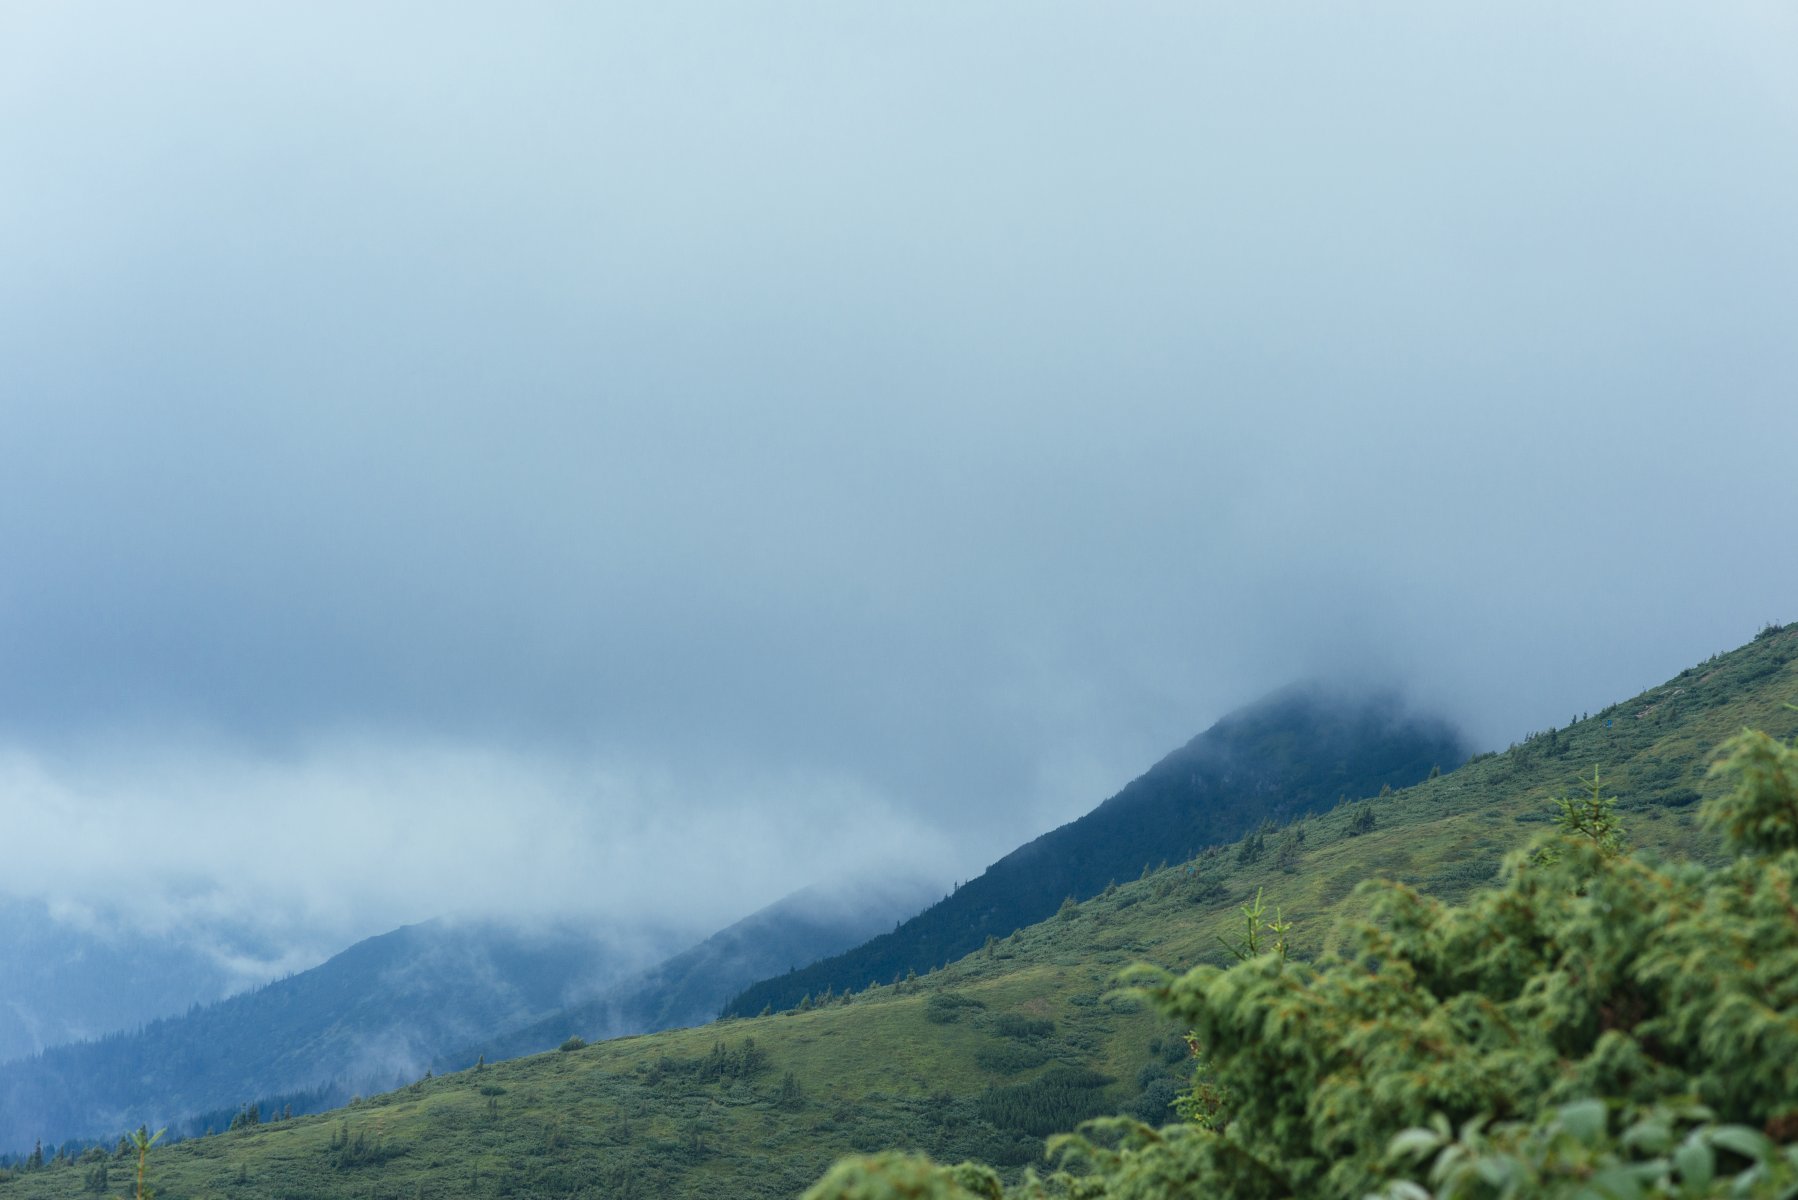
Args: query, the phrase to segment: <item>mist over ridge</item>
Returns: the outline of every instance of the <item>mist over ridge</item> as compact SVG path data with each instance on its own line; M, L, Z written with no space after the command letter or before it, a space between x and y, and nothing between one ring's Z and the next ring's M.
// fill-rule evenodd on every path
M768 1009L785 1011L813 996L847 994L937 969L1054 915L1061 908L1260 831L1290 824L1347 802L1389 793L1457 768L1471 753L1463 735L1438 717L1409 711L1402 697L1390 692L1357 693L1311 682L1284 688L1233 711L1165 756L1083 815L1018 846L926 910L854 949L762 981L729 998L724 1015L746 1018Z

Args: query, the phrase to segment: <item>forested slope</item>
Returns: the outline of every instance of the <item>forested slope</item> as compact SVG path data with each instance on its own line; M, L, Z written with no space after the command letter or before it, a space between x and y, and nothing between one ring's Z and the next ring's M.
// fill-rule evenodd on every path
M744 1016L796 1006L804 997L864 988L937 967L1055 913L1066 898L1087 899L1112 883L1134 879L1155 866L1184 861L1205 847L1236 839L1265 823L1282 823L1332 805L1418 782L1435 770L1451 770L1468 755L1462 739L1444 721L1409 714L1394 695L1350 696L1315 688L1292 688L1233 713L1167 756L1091 812L1014 850L952 894L892 931L845 953L747 988L726 1006L726 1014Z
M924 906L938 889L917 880L879 879L835 886L803 888L657 965L521 1029L485 1039L477 1046L464 1049L449 1066L463 1066L482 1053L490 1062L554 1048L572 1035L592 1040L704 1024L715 1018L724 1002L746 984L779 970L845 950Z
M356 1091L380 1090L415 1076L447 1050L548 1014L624 974L634 963L610 958L604 945L582 930L524 930L478 923L428 922L366 939L316 967L246 993L106 1037L65 1045L0 1066L0 1147L30 1146L35 1139L104 1133L147 1121L165 1125L229 1121L231 1110L247 1102L340 1103Z

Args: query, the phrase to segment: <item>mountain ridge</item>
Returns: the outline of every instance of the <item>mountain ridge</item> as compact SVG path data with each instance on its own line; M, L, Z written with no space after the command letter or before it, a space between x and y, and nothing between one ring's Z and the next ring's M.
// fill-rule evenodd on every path
M166 1196L308 1197L313 1200L440 1193L494 1200L526 1194L755 1200L801 1193L840 1155L892 1146L922 1151L941 1161L981 1158L1014 1179L1026 1164L1041 1164L1042 1137L1084 1117L1125 1110L1154 1123L1172 1119L1166 1102L1184 1085L1192 1060L1181 1034L1115 988L1119 971L1144 960L1176 968L1231 960L1220 942L1240 937L1241 907L1261 897L1292 919L1291 952L1300 959L1320 953L1363 908L1359 882L1380 874L1444 898L1478 887L1554 813L1554 803L1600 766L1633 845L1669 859L1717 857L1717 841L1694 822L1695 800L1724 786L1705 771L1712 749L1745 725L1798 737L1798 628L1773 631L1562 729L1542 731L1408 789L1315 814L1128 882L914 981L875 987L810 1009L628 1038L427 1079L327 1114L278 1122L152 1151L151 1174ZM78 1200L106 1162L10 1169L4 1200Z
M795 1007L808 995L862 988L933 968L1051 915L1065 899L1083 900L1160 862L1183 861L1202 849L1347 798L1358 798L1423 780L1432 770L1451 769L1469 757L1465 739L1444 720L1413 714L1396 691L1381 690L1362 696L1318 684L1296 684L1234 710L1165 756L1087 813L1017 847L957 890L891 932L835 957L746 988L725 1005L723 1015L740 1016Z
M0 1145L133 1125L131 1113L153 1112L159 1124L180 1124L190 1117L265 1098L305 1093L327 1102L417 1076L444 1046L468 1041L494 1024L517 1024L553 1011L574 995L622 973L602 941L587 931L549 927L525 932L499 923L437 920L410 925L359 941L318 966L188 1011L0 1065Z
M137 1029L48 1050L28 1060L0 1065L0 1145L100 1131L147 1107L164 1123L198 1134L240 1105L294 1101L302 1112L436 1071L548 1049L573 1036L594 1040L704 1023L750 995L784 964L793 968L774 985L810 980L837 958L873 952L924 927L925 948L906 965L925 970L1049 913L1068 894L1091 895L1112 879L1217 840L1216 811L1194 813L1186 789L1176 796L1160 785L1187 771L1191 788L1235 815L1229 833L1321 803L1338 787L1367 790L1420 777L1440 760L1464 757L1458 738L1442 723L1413 718L1393 694L1349 700L1316 687L1290 687L1228 715L1168 754L1091 812L1025 844L932 906L935 890L862 883L860 901L800 891L682 951L635 971L568 966L589 951L586 935L568 929L553 935L534 953L498 924L428 922L365 939L309 971ZM1095 828L1127 834L1104 855L1089 837ZM1246 764L1274 759L1288 769L1279 780ZM974 922L961 919L970 901L983 906ZM944 931L944 915L963 926Z
M549 1049L574 1036L597 1040L705 1024L715 1018L724 1002L739 989L784 963L808 963L860 944L882 927L921 909L938 888L921 880L889 881L873 889L805 887L736 922L694 946L590 998L531 1025L485 1042L480 1050L490 1062ZM464 1065L476 1056L466 1051L454 1066Z
M505 923L440 919L408 925L360 940L318 965L234 995L0 1063L0 1146L85 1136L119 1126L130 1112L152 1111L151 1125L167 1125L189 1136L224 1127L240 1108L313 1111L432 1072L554 1047L574 1032L618 1036L710 1021L726 996L783 962L805 962L852 945L921 906L937 889L914 880L878 887L844 884L800 890L675 955L605 954L607 942L574 924L521 928Z

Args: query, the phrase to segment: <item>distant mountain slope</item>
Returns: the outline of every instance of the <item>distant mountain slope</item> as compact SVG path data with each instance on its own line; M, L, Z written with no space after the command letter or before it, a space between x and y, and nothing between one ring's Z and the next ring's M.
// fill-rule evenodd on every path
M796 892L738 922L684 952L587 1000L516 1032L487 1040L482 1047L489 1062L549 1049L576 1035L591 1040L704 1024L714 1019L727 999L748 984L778 971L804 965L855 946L925 906L941 887L918 880L884 879L828 888L812 887ZM475 1055L469 1051L450 1066L465 1066Z
M46 1047L95 1037L187 1010L192 1004L213 1002L255 980L241 980L215 957L184 943L142 935L109 935L59 921L41 901L0 896L0 1062L31 1055ZM120 987L120 979L131 980L131 987Z
M1553 801L1599 768L1633 846L1668 858L1717 857L1720 847L1693 819L1697 799L1725 786L1705 773L1712 751L1746 724L1791 739L1798 723L1798 626L1688 669L1664 685L1395 794L1308 818L1267 838L1263 854L1226 846L1119 888L912 983L875 988L818 1008L616 1041L437 1077L338 1111L153 1150L151 1180L164 1196L304 1197L325 1200L421 1194L504 1200L530 1195L766 1200L800 1195L838 1155L889 1147L926 1151L941 1162L976 1156L1016 1177L1027 1164L1043 1170L1042 1137L1091 1114L1126 1111L1161 1122L1192 1061L1181 1032L1115 988L1119 970L1143 959L1174 968L1228 960L1219 937L1240 938L1240 906L1261 894L1292 921L1292 954L1307 959L1341 936L1342 920L1364 910L1356 884L1376 874L1405 880L1437 896L1457 896L1495 876L1500 861L1549 821ZM69 1160L0 1174L3 1200L82 1200L95 1194L96 1167ZM129 1189L125 1162L114 1160L102 1195Z
M1358 798L1419 782L1437 768L1450 771L1468 756L1461 736L1443 721L1408 714L1396 696L1351 697L1309 686L1284 690L1226 717L1166 757L1092 812L1013 851L954 893L896 929L846 953L749 987L730 1001L724 1011L737 1017L794 1007L804 998L889 982L909 971L922 973L1053 914L1067 896L1085 900L1113 882L1129 881L1157 864L1186 860L1204 847L1241 837L1264 822L1281 822L1329 807L1342 797Z
M0 1065L0 1145L15 1146L148 1124L177 1124L188 1117L283 1093L313 1092L342 1101L353 1090L378 1090L418 1076L443 1052L545 1015L615 980L640 963L602 945L591 933L568 930L524 932L500 925L438 922L410 926L360 942L311 970L179 1016L157 1020L136 1031L53 1048L36 1056Z

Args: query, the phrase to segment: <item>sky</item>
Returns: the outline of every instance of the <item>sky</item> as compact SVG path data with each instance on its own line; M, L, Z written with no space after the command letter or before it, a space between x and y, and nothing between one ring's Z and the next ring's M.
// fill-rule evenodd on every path
M103 5L22 1L0 8L0 797L13 847L0 891L46 901L66 919L172 933L226 923L258 929L286 961L439 912L584 915L714 929L814 879L920 871L947 884L1089 808L1227 711L1301 677L1397 686L1489 748L1627 696L1798 612L1792 453L1798 422L1798 16L1788 4L923 3Z

